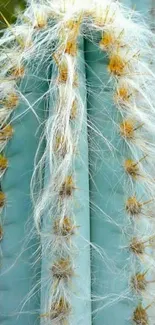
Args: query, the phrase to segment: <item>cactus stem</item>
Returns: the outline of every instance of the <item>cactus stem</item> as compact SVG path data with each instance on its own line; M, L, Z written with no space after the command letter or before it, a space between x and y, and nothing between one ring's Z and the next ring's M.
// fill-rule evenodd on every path
M54 165L60 172L60 176L58 176L52 172L52 179L55 183L55 193L58 200L58 208L54 212L56 216L52 226L54 248L52 253L56 259L52 264L51 269L53 277L51 292L48 296L50 309L45 316L63 325L66 320L68 324L68 317L71 310L71 306L66 297L66 292L62 290L63 280L70 280L74 274L73 266L71 263L73 256L71 256L71 260L67 257L71 254L70 249L72 245L71 236L74 235L76 227L72 219L66 215L64 217L64 213L70 214L71 211L68 205L67 199L71 197L75 188L74 181L72 176L74 168L73 164L74 144L74 139L70 120L75 118L77 113L77 95L74 87L78 87L78 73L76 67L76 59L74 58L77 54L77 38L79 31L83 14L78 15L77 19L63 21L63 25L58 30L59 44L53 55L52 55L55 62L57 71L56 84L56 88L58 91L58 107L56 104L56 117L52 126L53 136L51 141L51 145ZM63 159L60 162L59 156L54 153L60 153ZM65 289L70 292L69 284L66 285Z

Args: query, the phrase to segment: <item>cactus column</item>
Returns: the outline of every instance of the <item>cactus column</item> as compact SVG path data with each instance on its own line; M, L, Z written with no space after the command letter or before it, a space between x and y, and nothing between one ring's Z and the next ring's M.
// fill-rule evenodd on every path
M86 40L85 51L85 57L88 65L87 72L87 83L92 86L88 91L88 111L90 122L94 127L94 133L90 130L89 134L90 170L90 201L92 202L91 211L91 241L104 249L103 260L96 251L93 252L92 265L92 295L100 297L97 303L93 302L93 309L97 311L94 316L93 324L98 325L102 323L108 325L112 324L114 320L121 325L128 324L134 302L128 300L128 292L127 294L129 265L128 263L130 252L120 247L127 246L127 242L123 235L122 226L127 226L126 214L124 210L124 192L123 183L124 181L122 163L123 165L123 157L127 156L127 150L123 144L119 145L121 141L116 126L122 120L113 102L113 85L108 83L109 78L107 68L108 60L99 49ZM101 307L101 312L96 310ZM95 136L95 133L100 135Z
M93 312L94 316L93 325L104 323L109 325L115 322L124 325L129 323L142 324L148 324L149 314L148 310L152 303L152 297L147 288L148 274L153 266L153 260L150 256L149 266L147 270L147 259L146 246L150 246L150 240L154 233L149 216L152 206L153 199L152 194L154 188L150 175L150 170L146 168L148 161L152 159L149 149L149 141L145 146L147 123L141 112L141 106L147 105L146 95L143 105L138 94L140 90L136 76L141 74L137 54L135 49L135 53L125 39L126 29L114 30L112 26L117 18L117 14L111 14L109 7L104 20L102 13L98 12L100 17L95 16L95 23L102 32L97 34L93 33L93 44L90 40L85 42L85 56L87 69L88 99L88 108L89 124L94 127L93 132L91 127L89 132L90 172L91 232L91 241L103 249L102 258L95 249L92 259L92 284ZM143 80L140 76L140 87L144 87ZM147 136L150 142L150 135L152 131L148 130ZM146 189L150 180L150 192ZM104 30L106 22L108 27ZM141 246L142 250L138 250ZM99 52L98 43L100 47Z
M5 149L5 155L8 161L8 166L6 172L1 181L1 188L5 195L5 201L2 216L3 237L1 243L1 249L2 253L1 260L0 303L1 309L0 322L7 324L5 325L29 324L39 324L39 284L39 278L38 274L40 266L35 263L35 270L33 270L33 263L32 256L38 257L33 253L38 250L39 243L35 233L32 217L32 205L30 197L30 182L33 171L34 159L40 138L42 129L39 125L41 121L43 122L45 117L46 99L43 95L45 94L48 88L48 82L45 82L48 78L45 65L40 68L35 62L31 61L26 67L25 75L18 84L17 91L19 98L19 103L11 117L11 125L13 129L13 133L12 138L7 145ZM39 68L40 72L36 74L36 70ZM40 122L39 123L34 113L35 112ZM41 155L44 149L42 145ZM34 112L31 110L32 105Z
M91 325L90 262L90 249L89 245L90 239L89 209L88 158L87 123L86 98L85 69L84 61L83 42L82 37L78 37L79 31L81 27L81 15L66 21L59 30L60 44L53 53L53 66L50 91L51 95L49 106L49 112L50 116L47 122L47 145L46 152L47 156L46 167L45 188L43 194L40 198L38 205L42 202L45 207L41 232L42 238L42 276L41 280L42 286L41 324L73 324L78 324L83 322L87 325ZM64 20L67 18L64 13Z
M140 15L130 8L125 8L119 1L103 0L65 1L28 1L27 9L15 26L9 27L0 42L3 47L0 60L1 72L0 97L0 151L4 151L4 155L0 156L0 174L1 178L0 201L1 214L0 237L2 245L1 283L4 294L1 298L3 314L0 318L8 324L23 324L38 322L42 324L53 325L91 324L93 311L93 325L118 323L122 325L132 324L139 325L151 324L150 310L153 302L153 281L154 257L152 250L154 243L154 215L155 171L154 167L155 109L154 75L151 64L154 59L153 34ZM30 251L34 268L40 260L42 265L36 277L31 274ZM32 201L34 206L34 227L28 217ZM45 121L46 109L45 105L48 94L50 98ZM92 250L92 262L90 267L90 246ZM90 271L93 282L90 289ZM38 231L39 245L35 237ZM35 152L37 157L33 166ZM27 224L32 228L29 233ZM30 186L32 198L30 202Z

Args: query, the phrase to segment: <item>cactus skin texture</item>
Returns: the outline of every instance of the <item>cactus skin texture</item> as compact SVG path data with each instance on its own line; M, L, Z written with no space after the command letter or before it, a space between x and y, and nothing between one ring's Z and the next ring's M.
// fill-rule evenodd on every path
M1 179L0 204L1 275L0 280L1 304L0 322L10 325L40 324L45 325L102 325L154 325L154 320L151 311L154 304L154 255L155 239L154 216L155 170L154 166L155 154L154 146L155 130L154 90L155 78L153 71L154 53L154 36L139 14L130 8L132 3L112 0L74 0L54 1L42 0L36 2L28 0L27 8L12 28L2 14L2 17L8 28L0 41L2 47L0 62L0 154L0 175ZM147 1L143 1L137 8L145 13L149 10L153 12Z
M0 301L1 309L0 322L8 325L23 324L39 324L39 320L38 315L39 311L38 304L40 299L38 294L29 298L30 291L34 288L39 280L40 268L39 263L37 268L33 270L32 265L34 262L31 257L40 245L32 230L34 226L32 219L32 205L30 197L30 181L32 176L34 160L42 130L37 126L39 125L36 117L33 112L29 109L27 114L23 114L29 106L21 98L16 109L11 116L13 131L12 139L8 143L4 150L6 156L8 160L8 167L1 181L1 186L6 198L4 207L2 213L2 225L4 234L1 243L2 256L1 259L1 275L0 288L1 294ZM34 107L33 107L41 122L43 122L45 115L45 100L44 98L34 105L35 101L47 91L48 86L48 82L44 81L47 77L46 67L41 68L39 74L34 76L34 69L36 75L36 69L33 62L30 62L26 76L20 81L19 88L22 93ZM28 302L24 307L24 303L28 297Z

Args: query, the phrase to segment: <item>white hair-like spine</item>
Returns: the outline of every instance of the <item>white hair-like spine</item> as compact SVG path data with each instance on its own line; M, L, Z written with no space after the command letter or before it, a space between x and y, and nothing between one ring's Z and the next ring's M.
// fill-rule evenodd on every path
M80 31L81 17L76 15L67 20L62 21L59 27L58 36L58 45L54 51L53 56L57 70L51 81L51 93L54 92L54 104L55 108L50 117L47 124L46 134L47 144L44 157L49 157L49 182L39 205L45 204L46 210L48 200L48 216L53 215L53 229L52 234L49 232L43 248L50 247L46 255L51 254L48 262L52 264L51 269L52 276L46 300L45 309L46 313L41 316L46 316L47 324L51 320L57 324L65 323L71 311L71 303L70 284L71 280L74 275L74 248L71 239L75 231L76 225L73 215L73 193L76 188L76 174L74 164L77 147L82 125L83 118L83 104L78 89L77 54L78 56L78 36ZM36 213L37 226L40 219L40 206L38 206ZM73 125L73 120L78 118L78 130ZM46 235L47 230L45 226Z
M53 41L53 52L59 78L51 80L50 92L54 92L55 111L49 118L46 125L46 135L47 143L46 150L42 159L41 166L47 159L50 174L48 183L36 202L33 196L35 207L34 216L37 229L40 234L41 218L48 210L47 217L54 216L53 222L53 234L48 233L46 244L51 251L52 271L57 283L57 290L48 293L47 304L47 311L44 316L48 323L50 317L61 325L62 313L68 315L71 303L67 301L68 289L65 284L74 273L73 269L74 251L71 246L71 238L76 228L76 220L68 218L72 210L72 192L76 188L74 164L75 155L78 148L78 141L83 119L83 104L76 86L77 81L76 76L76 44L78 35L87 36L87 29L103 32L103 38L98 46L108 54L110 78L114 78L114 100L122 116L122 122L119 127L121 136L123 136L131 151L131 159L125 162L125 170L131 179L127 185L132 193L131 200L126 202L126 210L134 219L134 239L138 238L135 244L142 243L143 251L140 257L143 263L149 263L151 269L154 265L153 257L148 259L145 250L145 246L154 236L153 220L148 216L147 206L154 205L154 161L155 157L154 140L155 110L154 106L155 98L154 86L155 76L148 64L153 60L154 52L152 45L153 35L139 15L115 1L106 0L86 1L53 1L45 0L37 4L33 1L29 1L29 5L22 17L14 27L9 27L0 42L3 47L1 61L1 78L0 93L2 102L8 96L19 92L16 86L16 79L24 74L23 62L34 56L43 59L49 51ZM141 182L147 200L143 202L135 196L135 180ZM5 104L0 114L3 124L10 115L10 111ZM77 105L80 118L73 131L71 125L71 119L76 116L76 107ZM65 274L56 274L62 265L68 265ZM133 319L137 324L141 315L134 312ZM61 264L52 260L57 253L61 260ZM80 31L76 29L79 25L79 20L83 27ZM141 225L146 224L146 230L141 230ZM7 48L6 44L12 42L12 47ZM145 309L138 306L144 313ZM140 256L135 250L136 256ZM72 47L69 42L73 42Z

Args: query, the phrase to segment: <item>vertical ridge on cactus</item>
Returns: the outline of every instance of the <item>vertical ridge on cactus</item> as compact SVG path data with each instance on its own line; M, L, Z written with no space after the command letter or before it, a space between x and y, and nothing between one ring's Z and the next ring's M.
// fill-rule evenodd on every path
M134 49L127 37L127 31L125 27L118 31L116 26L116 33L120 34L119 42L117 37L113 32L112 26L118 14L114 14L111 20L112 24L108 29L108 34L104 33L99 44L102 51L107 52L108 60L108 71L114 79L114 83L109 84L109 92L111 91L110 87L116 89L116 94L110 98L104 91L105 84L108 83L108 76L103 65L103 73L97 69L96 61L100 61L100 68L103 61L92 44L86 43L86 62L89 62L87 71L89 84L93 81L90 91L89 97L90 109L90 119L103 135L103 138L110 142L114 147L114 153L109 152L111 160L107 157L108 145L106 148L106 141L103 143L96 139L105 153L102 159L102 169L96 172L92 163L91 168L92 177L91 187L91 191L96 192L94 184L95 183L103 201L93 194L95 206L99 206L99 216L104 218L104 223L105 231L102 227L103 235L108 240L100 239L100 229L102 225L98 219L98 224L92 220L92 235L93 241L97 241L98 245L102 245L114 260L116 264L116 270L113 275L112 269L108 275L109 267L101 273L98 264L101 269L102 263L94 259L94 273L98 274L98 278L103 280L103 292L111 297L115 294L121 296L116 305L111 307L111 302L108 310L103 307L102 316L107 325L112 323L112 316L116 319L119 324L124 324L129 319L137 324L148 324L148 317L144 315L143 310L135 309L134 318L132 315L132 303L128 307L131 313L126 316L127 310L120 305L128 299L136 305L135 294L132 298L132 294L128 288L128 281L126 282L130 277L130 273L135 272L137 261L128 266L129 255L122 265L123 252L119 251L119 244L124 240L123 236L117 237L119 233L114 226L116 222L117 227L124 227L123 232L138 234L142 239L146 232L154 234L154 230L150 216L152 215L150 202L153 203L154 187L148 169L146 173L144 168L143 159L140 162L141 169L145 175L144 184L145 191L136 176L139 172L138 165L133 163L134 159L139 162L141 154L149 159L148 165L154 157L149 149L150 139L154 137L149 125L146 115L146 110L142 108L148 104L144 88L142 75L147 74L144 70L145 66L142 62L142 54L141 49L136 48L136 42L133 41ZM120 173L119 168L122 158L125 160L125 168L128 174L132 175L134 179L129 182L120 175L121 184L115 173ZM125 218L127 217L121 213L121 204L123 205L124 195L128 195L126 206L126 211L133 216L142 216L142 218L130 220L130 228ZM119 134L125 141L125 148L121 147L115 132L109 131L114 125L119 125L120 130ZM146 197L146 205L137 200L135 196L130 196L134 191L140 193ZM94 320L94 324L101 324L102 319L98 312L98 306L94 303L94 310L96 310L96 316ZM137 254L143 254L145 248L141 247L135 242L134 246L132 245L133 251ZM101 92L98 96L93 92L93 84L97 84ZM119 108L119 114L114 112L111 103L113 97L115 106ZM94 284L94 289L101 297L101 288ZM145 267L145 261L141 257L141 265ZM118 285L121 291L122 284L125 286L123 292L118 290ZM100 164L99 159L96 158L96 166ZM122 281L120 277L121 270L123 271ZM130 154L132 160L126 160ZM111 219L112 226L107 224ZM92 212L92 217L96 216L96 213ZM147 104L142 104L144 98ZM122 116L124 122L119 122ZM150 258L150 265L154 260ZM106 191L110 194L108 198ZM149 138L146 144L146 137ZM95 159L92 153L93 162ZM145 183L152 183L150 186ZM108 241L111 235L112 240ZM93 142L89 142L91 147ZM149 207L145 209L147 203ZM106 64L106 58L103 63ZM111 279L114 275L114 281ZM93 133L92 138L96 135ZM115 247L112 246L114 241ZM110 314L110 310L114 311ZM102 99L104 104L101 104ZM149 68L146 67L147 72ZM120 153L119 158L118 149Z
M1 266L0 270L1 278L0 284L1 298L1 309L0 322L6 321L7 324L27 324L29 321L33 323L38 320L38 302L41 298L37 294L40 280L39 276L35 276L36 272L40 272L40 261L37 267L32 273L32 265L31 255L35 256L36 247L38 247L38 243L35 237L34 225L30 217L32 206L30 199L30 181L32 176L34 159L41 136L41 126L38 125L43 122L45 113L42 107L45 107L46 100L45 96L48 88L47 65L39 59L38 62L32 57L28 58L28 52L31 50L28 47L29 34L31 27L27 27L26 34L24 31L25 27L19 18L17 25L7 29L0 41L2 46L1 50L0 69L0 121L1 125L0 130L0 150L4 152L1 155L0 162L2 171L1 186L5 196L4 206L1 215L2 238L1 239ZM40 146L42 151L44 146Z

